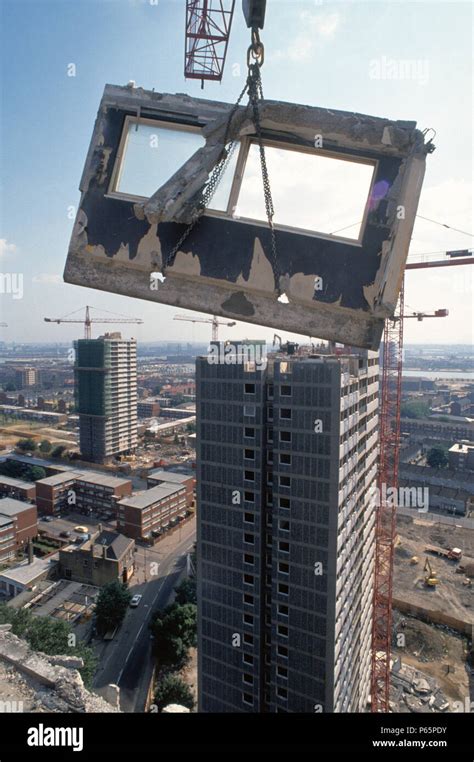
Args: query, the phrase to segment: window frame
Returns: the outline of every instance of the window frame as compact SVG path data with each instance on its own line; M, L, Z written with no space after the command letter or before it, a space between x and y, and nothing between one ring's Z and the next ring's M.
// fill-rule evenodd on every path
M295 143L264 138L263 143L264 147L286 150L329 158L357 164L372 166L373 170L371 179L367 194L358 239L339 235L332 235L315 230L278 223L274 223L275 229L290 232L298 232L308 236L332 240L340 240L346 243L361 247L369 211L369 202L377 175L379 160L356 156L349 154L306 146ZM244 224L250 224L262 227L267 227L269 223L265 220L260 220L233 214L233 209L237 206L246 170L251 145L258 145L258 138L251 136L241 136L240 145L234 175L230 189L227 207L225 211L206 209L205 216L231 219Z
M117 190L125 164L126 153L128 144L129 130L129 126L133 124L138 126L143 125L155 126L158 129L166 129L177 132L192 132L200 135L204 141L203 148L205 145L205 139L202 133L202 127L191 125L184 123L171 122L164 120L127 114L124 119L121 135L115 160L105 198L110 198L127 201L136 202L140 202L149 198L148 196L137 195L124 192Z
M350 164L360 164L372 167L372 175L365 202L358 238L351 238L341 235L333 235L319 231L286 224L274 223L275 229L291 233L300 233L307 236L334 241L340 241L361 248L369 212L369 202L378 173L379 159L362 157L351 154L311 147L287 141L264 138L263 143L265 147L302 153L346 162ZM122 127L122 131L109 185L105 197L134 202L142 202L150 197L125 193L117 190L123 170L126 155L130 125L148 125L177 132L181 131L192 132L202 136L202 127L195 125L127 114ZM237 206L243 183L249 155L252 145L258 145L257 137L243 135L239 140L239 150L229 193L227 206L225 210L206 209L204 216L229 219L242 224L268 227L268 221L234 215L233 210Z

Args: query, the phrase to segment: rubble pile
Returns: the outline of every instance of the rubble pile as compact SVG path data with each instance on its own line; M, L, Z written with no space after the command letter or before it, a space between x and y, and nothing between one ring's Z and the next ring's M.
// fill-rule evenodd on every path
M35 651L23 640L10 632L10 625L1 625L0 630L0 677L3 677L0 693L4 706L9 692L16 706L20 705L20 711L67 713L91 713L96 712L105 713L119 711L102 698L86 689L78 669L84 665L81 659L65 655L51 656Z
M407 664L402 664L401 660L397 658L392 665L390 699L390 711L397 713L411 712L416 713L434 713L445 712L449 710L450 704L436 680Z

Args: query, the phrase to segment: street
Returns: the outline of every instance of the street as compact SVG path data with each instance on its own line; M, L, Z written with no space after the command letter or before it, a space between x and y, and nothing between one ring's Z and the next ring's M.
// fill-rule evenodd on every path
M139 594L143 596L137 609L129 608L122 624L114 639L109 642L101 642L96 649L100 661L93 685L97 691L110 683L118 685L120 689L121 709L126 712L139 712L144 710L146 697L153 669L153 663L151 651L152 643L148 627L152 612L157 608L163 608L168 602L179 579L186 567L186 554L191 551L195 540L195 519L193 518L173 534L163 539L156 547L148 549L139 548L138 571L131 580L130 591L133 595ZM143 581L146 573L147 581Z

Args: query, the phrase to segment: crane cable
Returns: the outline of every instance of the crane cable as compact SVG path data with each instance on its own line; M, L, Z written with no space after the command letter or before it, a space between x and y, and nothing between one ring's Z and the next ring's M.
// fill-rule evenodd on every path
M205 211L213 197L238 143L236 138L229 140L229 135L233 119L239 108L244 95L248 92L249 100L246 109L252 109L252 116L258 141L266 214L271 237L271 257L277 295L282 295L279 283L281 275L278 260L275 232L273 223L274 209L261 126L259 104L264 99L262 82L260 70L264 62L264 46L260 39L258 28L254 27L251 32L251 43L247 52L247 63L248 73L245 85L236 102L230 111L226 126L221 157L216 164L207 182L202 188L197 195L196 203L191 213L193 219L163 262L162 275L166 276L166 269L170 266L181 246L201 219Z

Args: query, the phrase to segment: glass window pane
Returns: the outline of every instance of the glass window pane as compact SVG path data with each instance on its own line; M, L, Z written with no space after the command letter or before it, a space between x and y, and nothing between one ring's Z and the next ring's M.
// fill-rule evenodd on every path
M205 140L200 133L181 129L163 127L140 122L137 129L137 122L131 122L128 128L124 153L115 188L116 192L149 198L201 147L205 144Z
M337 234L352 239L358 239L375 166L296 150L266 146L265 151L275 211L274 223L327 234L331 234L343 227L351 226ZM252 143L250 148L235 214L238 217L265 221L266 217L258 145Z

